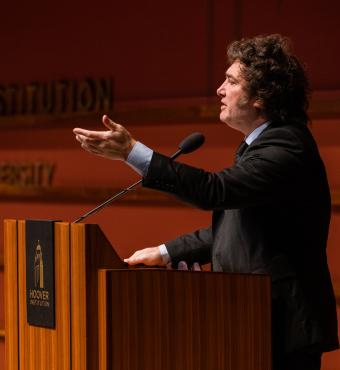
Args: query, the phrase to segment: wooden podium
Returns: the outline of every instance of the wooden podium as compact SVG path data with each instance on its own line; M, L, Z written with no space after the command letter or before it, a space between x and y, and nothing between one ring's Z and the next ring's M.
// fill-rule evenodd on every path
M235 274L157 269L127 269L97 225L73 224L58 222L54 224L55 240L54 262L55 280L55 328L51 329L29 325L27 321L26 304L26 274L25 221L6 220L4 229L5 243L5 314L6 356L7 370L199 370L271 370L271 284L269 276L259 275Z

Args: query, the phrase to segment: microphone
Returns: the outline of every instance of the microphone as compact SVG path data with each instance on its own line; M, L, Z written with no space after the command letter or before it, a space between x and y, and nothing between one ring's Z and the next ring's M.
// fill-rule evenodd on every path
M184 139L182 141L179 145L179 148L177 152L173 154L170 158L173 159L177 158L180 154L187 154L192 152L196 150L201 146L202 146L205 140L205 138L203 134L199 133L192 133Z
M204 143L205 139L204 135L200 133L193 133L188 136L179 144L178 149L170 158L172 160L176 158L182 154L187 154L192 152L198 149ZM110 198L99 205L93 209L76 219L73 223L77 223L82 221L86 218L96 213L108 205L116 199L122 196L127 193L133 189L142 182L142 179L133 184L117 193Z

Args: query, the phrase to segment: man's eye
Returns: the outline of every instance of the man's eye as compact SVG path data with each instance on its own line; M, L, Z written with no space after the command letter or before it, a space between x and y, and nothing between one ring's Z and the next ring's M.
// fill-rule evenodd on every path
M233 85L236 84L236 81L233 79L227 76L226 79L228 83Z

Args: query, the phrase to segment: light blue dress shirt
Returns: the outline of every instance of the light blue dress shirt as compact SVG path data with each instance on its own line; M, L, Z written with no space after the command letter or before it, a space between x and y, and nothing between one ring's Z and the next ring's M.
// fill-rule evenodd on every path
M126 160L126 163L142 176L145 177L147 173L152 157L154 151L140 142L137 141L136 143L130 152Z

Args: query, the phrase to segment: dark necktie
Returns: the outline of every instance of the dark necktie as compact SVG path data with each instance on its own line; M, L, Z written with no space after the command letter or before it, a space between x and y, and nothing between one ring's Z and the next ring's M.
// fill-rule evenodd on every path
M242 155L246 149L247 149L248 145L245 140L243 140L240 145L236 153L236 164L239 161Z

